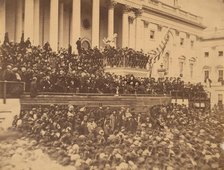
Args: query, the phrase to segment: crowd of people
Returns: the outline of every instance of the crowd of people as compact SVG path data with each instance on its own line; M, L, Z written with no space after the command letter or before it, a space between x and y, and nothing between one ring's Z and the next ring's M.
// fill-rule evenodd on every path
M0 80L15 81L21 81L25 82L25 88L27 92L31 92L34 98L38 92L59 92L82 93L98 93L141 94L169 94L173 91L183 91L187 94L197 97L198 93L206 95L201 84L194 85L190 83L186 84L179 78L163 78L156 80L153 78L143 78L135 77L132 75L120 76L105 72L104 69L106 65L105 63L110 63L111 67L122 65L133 67L145 68L150 56L134 50L126 48L127 49L116 49L112 47L107 47L102 51L97 48L85 50L81 50L78 55L72 54L70 50L60 49L57 53L52 51L48 42L43 47L39 46L32 46L28 38L27 42L15 43L6 41L0 48L0 60L2 64L0 68Z
M141 51L136 51L130 48L125 48L121 49L108 46L107 45L103 52L103 56L107 56L107 66L114 67L129 67L133 68L146 69L150 69L148 68L147 68L147 64L149 64L152 57L148 54L145 54Z
M114 169L175 169L222 169L224 166L224 151L220 147L224 139L224 119L223 114L216 108L211 111L204 112L186 107L182 105L159 105L152 107L147 113L135 113L127 107L114 108L110 107L95 107L95 108L67 106L61 105L33 106L29 109L22 110L20 115L14 120L13 127L20 131L28 137L36 140L35 145L45 146L45 150L51 157L65 166L70 165L74 166L78 169L105 169L109 170Z
M36 105L23 109L19 115L14 118L13 129L17 130L30 139L34 140L33 145L43 146L48 154L64 166L74 166L78 169L104 170L149 169L155 170L160 169L224 169L224 119L222 111L215 107L212 111L189 108L183 105L170 104L153 106L147 113L136 113L128 107L79 107L71 105ZM19 43L8 42L7 35L4 42L0 49L0 80L25 82L25 90L31 93L31 97L37 96L39 92L91 93L131 94L171 94L179 90L184 97L207 97L203 87L200 83L196 84L186 83L179 78L146 78L136 77L132 75L121 76L105 72L105 67L128 67L146 69L151 57L139 51L126 48L122 49L116 49L110 46L102 50L97 48L91 49L78 49L78 54L72 54L70 50L61 49L57 52L52 51L49 42L42 46L32 46L29 39L23 40Z

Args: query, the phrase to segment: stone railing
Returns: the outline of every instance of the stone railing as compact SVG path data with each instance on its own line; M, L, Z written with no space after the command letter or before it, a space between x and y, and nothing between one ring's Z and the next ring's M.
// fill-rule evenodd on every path
M189 21L196 22L198 24L202 24L202 22L203 18L201 17L188 12L181 9L180 8L179 6L174 6L161 2L158 0L141 0L143 5L148 6L152 8L154 8L167 13L173 15L178 16L176 17L180 17L186 20L191 20Z

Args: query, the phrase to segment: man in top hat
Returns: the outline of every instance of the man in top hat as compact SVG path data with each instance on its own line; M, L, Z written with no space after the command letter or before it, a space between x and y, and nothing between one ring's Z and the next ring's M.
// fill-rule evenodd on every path
M81 53L82 48L81 45L81 38L79 38L76 42L78 54L80 55Z

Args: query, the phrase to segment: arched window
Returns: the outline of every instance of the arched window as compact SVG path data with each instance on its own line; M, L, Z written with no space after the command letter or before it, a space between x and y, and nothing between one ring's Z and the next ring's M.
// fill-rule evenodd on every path
M223 65L219 65L215 67L217 68L216 69L218 73L218 82L222 82L224 79L224 66Z
M205 83L207 79L211 79L210 78L211 67L207 66L204 66L203 69L204 79Z
M164 68L166 69L166 73L168 73L169 69L170 61L170 56L168 52L167 52L164 57Z
M82 48L84 48L86 50L90 48L91 48L91 46L89 40L85 39L83 39L82 42Z
M189 59L189 63L190 73L190 78L193 78L194 72L194 68L196 60L193 56L192 58Z
M180 58L179 56L179 73L182 77L183 76L184 70L184 66L186 58L185 56L181 56Z

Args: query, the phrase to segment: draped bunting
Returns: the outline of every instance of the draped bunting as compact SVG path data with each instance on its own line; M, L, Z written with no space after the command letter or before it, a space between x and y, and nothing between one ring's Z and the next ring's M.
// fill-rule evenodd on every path
M170 37L169 34L171 33L169 29L168 30L163 39L160 43L156 49L157 50L153 50L150 52L154 55L150 60L150 64L154 64L155 63L159 60L160 60L161 55L163 54L165 49Z

